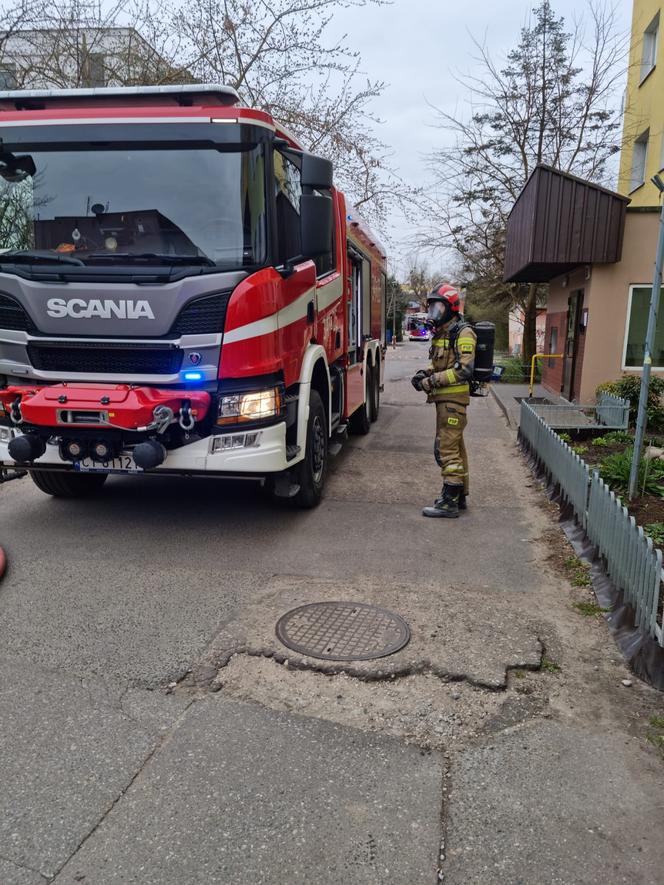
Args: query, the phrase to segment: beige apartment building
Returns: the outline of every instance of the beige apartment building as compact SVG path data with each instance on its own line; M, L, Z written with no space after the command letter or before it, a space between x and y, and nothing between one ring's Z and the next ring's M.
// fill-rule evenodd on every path
M661 0L634 0L628 81L624 105L623 136L617 192L613 192L547 167L537 167L514 206L508 222L505 277L512 282L549 282L545 336L545 353L563 353L563 359L545 360L542 383L549 391L571 401L592 403L598 383L619 378L624 372L641 372L659 223L660 195L650 178L664 168L664 47L660 38ZM653 371L664 374L664 311L660 313L653 355Z

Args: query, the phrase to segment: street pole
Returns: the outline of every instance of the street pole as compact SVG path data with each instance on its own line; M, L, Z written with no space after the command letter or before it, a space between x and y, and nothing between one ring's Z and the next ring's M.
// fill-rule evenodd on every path
M396 339L397 339L396 319L397 313L397 307L396 290L393 295L393 337L392 341L393 349L396 349L397 343Z
M659 232L654 275L650 304L648 323L645 341L643 366L633 454L628 489L628 497L631 501L635 496L637 489L638 473L647 421L647 405L652 363L652 353L657 323L662 279L662 269L664 261L664 202L660 214ZM651 179L660 192L660 197L664 190L664 183L658 174Z

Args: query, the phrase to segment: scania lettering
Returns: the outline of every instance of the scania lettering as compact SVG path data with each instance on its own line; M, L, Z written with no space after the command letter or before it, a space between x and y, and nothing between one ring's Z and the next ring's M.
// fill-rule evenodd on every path
M67 316L78 318L100 317L107 319L114 317L122 319L137 319L144 317L154 320L154 315L148 301L121 301L117 302L109 300L102 301L95 299L88 301L81 299L71 299L67 301L63 299L56 298L47 300L47 314L52 317L63 317Z
M182 86L0 92L0 479L27 470L38 488L53 496L76 497L95 493L112 473L253 479L303 508L315 506L323 493L330 455L336 453L347 432L367 434L378 415L385 349L385 254L372 233L334 185L331 163L304 150L267 112L242 106L233 88L198 84Z

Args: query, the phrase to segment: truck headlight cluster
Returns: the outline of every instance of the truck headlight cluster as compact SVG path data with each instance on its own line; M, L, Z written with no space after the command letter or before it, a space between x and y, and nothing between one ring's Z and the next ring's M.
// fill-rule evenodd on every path
M221 425L227 425L248 422L262 421L279 416L282 410L283 400L281 387L273 387L266 390L222 396L219 401L218 418L216 424Z

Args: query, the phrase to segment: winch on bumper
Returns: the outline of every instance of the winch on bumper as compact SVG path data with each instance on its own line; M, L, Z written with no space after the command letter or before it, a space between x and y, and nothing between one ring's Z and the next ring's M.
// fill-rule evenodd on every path
M13 386L0 390L0 468L26 467L48 470L91 470L121 472L140 472L147 470L172 473L265 474L286 470L286 423L282 420L263 426L231 426L218 418L221 400L206 391L98 384L63 384L42 387ZM131 459L131 470L123 468L122 457Z

